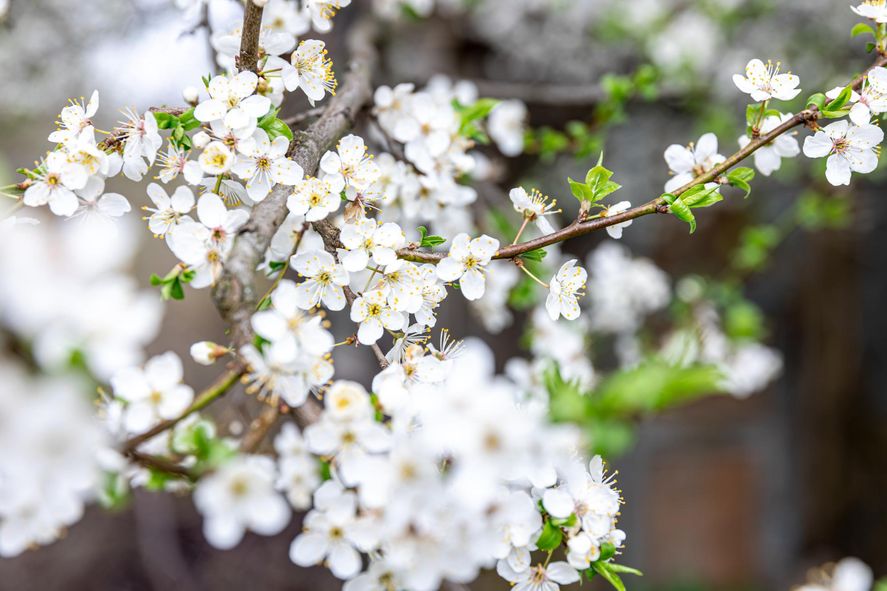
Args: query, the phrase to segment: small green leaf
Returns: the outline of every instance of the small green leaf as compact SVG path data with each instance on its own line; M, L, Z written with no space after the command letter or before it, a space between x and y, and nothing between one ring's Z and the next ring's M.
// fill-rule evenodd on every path
M590 187L583 183L578 182L568 177L568 182L570 186L572 194L580 201L585 201L594 202L594 194Z
M599 561L606 561L613 557L616 553L616 548L611 542L606 542L601 545L600 550L600 554Z
M294 136L288 125L283 121L275 116L269 117L267 115L258 121L258 126L264 130L265 130L271 140L281 136L285 137L292 142Z
M536 542L538 549L544 551L552 551L556 549L560 546L563 539L563 533L560 527L556 526L550 521L546 521L539 537Z
M680 220L686 222L690 227L690 234L694 233L697 226L695 218L690 208L678 197L670 193L662 194L662 198L669 204L669 211Z
M186 131L190 131L200 126L200 121L194 117L194 108L191 108L180 116L178 117L179 123L183 126Z
M180 118L170 113L162 112L154 112L154 116L159 129L172 129L180 125Z
M727 175L727 179L730 185L744 191L744 198L747 198L750 194L751 188L750 182L755 178L755 172L753 169L745 167L741 167L730 171Z
M609 563L610 569L615 572L620 573L632 574L638 576L643 576L643 574L640 570L627 566L614 563Z
M806 102L806 106L815 106L821 110L825 107L825 105L828 100L826 96L822 93L816 93L808 98Z
M876 38L877 36L875 31L873 27L866 23L857 23L851 30L851 37L854 37L865 34L869 34Z
M615 571L613 571L609 563L603 562L599 560L590 564L594 571L607 581L618 591L626 591L625 586L621 579Z
M723 196L718 191L718 186L707 187L706 185L696 185L681 195L681 200L691 208L698 208L707 207L723 200Z
M846 86L835 99L825 105L824 112L833 112L840 111L848 103L852 96L853 91L852 86Z
M523 253L520 257L529 260L537 262L541 262L545 257L547 253L544 249L540 248Z
M436 235L428 235L426 226L421 226L417 228L420 234L420 247L428 247L432 248L446 242L446 238Z

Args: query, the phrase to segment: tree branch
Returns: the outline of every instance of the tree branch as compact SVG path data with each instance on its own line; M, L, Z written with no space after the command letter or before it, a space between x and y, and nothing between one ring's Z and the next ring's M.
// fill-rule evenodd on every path
M224 394L235 384L244 373L244 369L239 365L234 369L228 371L211 386L199 394L192 404L182 414L175 418L162 421L149 430L124 442L122 449L123 454L129 454L143 443L171 428L192 414L201 410Z
M238 70L257 72L257 67L259 56L259 44L263 11L263 7L258 6L251 0L246 0L244 10L244 16L241 36L240 51L235 60Z
M505 247L496 252L493 259L511 259L527 252L584 235L588 233L654 213L668 213L668 205L662 197L658 197L641 205L612 216L600 217L584 220L580 218L562 229L534 239ZM792 117L770 132L755 139L708 172L698 176L690 182L673 192L674 196L679 196L695 186L714 181L730 169L782 135L801 125L811 125L820 118L821 114L816 106L811 106ZM436 263L446 257L447 253L421 251L414 248L403 248L398 251L398 257L416 262ZM880 55L870 67L852 80L849 85L855 90L859 90L869 72L874 68L887 65L887 56Z
M292 188L278 185L274 187L268 196L253 208L248 223L240 230L224 266L223 273L214 286L212 294L215 305L231 328L231 338L237 349L252 341L251 317L254 312L258 296L255 284L256 270L274 234L288 214L286 203ZM376 30L374 21L357 23L349 36L350 71L336 96L332 97L318 120L314 122L304 131L296 132L287 154L308 174L314 174L323 154L351 127L357 114L369 101L372 94L371 75L377 59L377 53L374 45ZM306 408L317 401L294 410L298 414L312 415L317 409Z

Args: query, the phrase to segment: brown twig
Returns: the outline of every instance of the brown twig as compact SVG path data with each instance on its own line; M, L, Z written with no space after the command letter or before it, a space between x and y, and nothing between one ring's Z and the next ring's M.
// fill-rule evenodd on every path
M235 59L236 67L241 71L247 71L257 72L258 68L259 50L259 44L263 11L263 7L259 6L251 0L246 0L245 5L240 47L240 51Z
M248 431L241 441L240 451L244 453L252 453L256 451L271 429L274 425L280 413L279 408L277 404L272 404L265 407L258 417L252 422Z
M668 213L667 202L661 197L657 197L641 205L612 216L600 217L585 220L577 219L564 228L535 239L504 247L496 252L493 259L510 259L530 251L545 247L587 234L593 231L598 230L655 213ZM811 125L820 118L821 114L816 106L811 105L768 133L750 141L747 145L729 157L722 163L673 192L674 196L679 196L695 186L713 181L775 139L801 125ZM446 253L421 251L404 247L398 251L398 256L404 259L419 262L436 263L446 257ZM856 90L860 88L869 71L876 67L887 65L887 56L882 55L867 69L851 81L849 85Z
M228 391L236 383L244 372L242 365L230 370L222 376L213 384L197 396L192 404L182 414L175 418L162 421L147 431L128 440L122 445L122 452L127 455L138 448L141 444L170 429L193 413L200 411Z
M197 480L197 476L188 468L162 457L148 454L134 450L129 450L124 454L134 462L146 468L153 469L164 473L173 475L184 478L192 482Z

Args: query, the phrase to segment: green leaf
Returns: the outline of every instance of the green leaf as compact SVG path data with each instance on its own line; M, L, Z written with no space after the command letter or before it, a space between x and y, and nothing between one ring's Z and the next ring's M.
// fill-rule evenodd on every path
M848 103L852 96L853 91L852 86L846 86L836 98L827 104L825 106L824 112L836 112L841 110Z
M704 185L695 185L681 195L680 199L691 208L700 208L707 207L723 200L723 196L718 191L719 187L716 185L709 188Z
M741 167L730 171L727 175L727 179L730 185L744 191L744 198L746 198L750 195L751 189L750 183L755 177L755 172L753 169L745 167Z
M626 591L625 586L621 579L616 572L612 570L610 564L602 561L597 561L590 564L594 571L607 581L618 591Z
M179 123L183 126L186 131L190 131L200 126L200 121L194 117L194 108L191 108L180 116L178 117Z
M824 93L816 93L808 98L806 102L806 106L816 106L818 109L823 110L828 100Z
M427 247L432 248L444 243L448 240L442 236L434 235L428 235L426 226L420 226L416 229L420 232L420 247Z
M264 129L272 141L279 136L285 137L292 142L294 136L288 125L282 120L274 116L270 117L266 116L259 120L258 127Z
M544 249L540 248L526 252L520 255L520 257L529 260L537 262L541 262L545 257L547 253Z
M538 539L537 538L536 544L539 550L546 551L552 551L556 549L560 546L563 539L563 533L560 527L556 526L550 521L546 521Z
M606 561L613 557L616 553L616 546L609 542L606 542L601 545L600 550L600 556L598 560L602 562Z
M154 112L154 116L159 129L170 129L180 126L180 118L170 113L162 112Z
M572 194L580 201L585 201L594 202L594 194L591 188L584 183L580 183L568 177L568 182L570 186Z
M869 34L876 38L877 36L875 31L873 27L866 23L857 23L851 30L851 37L854 37L865 34Z
M697 226L695 218L689 206L683 202L680 198L670 193L662 194L662 198L669 204L669 211L680 220L689 224L690 228L690 234L694 233Z
M638 576L643 576L643 574L640 570L627 566L614 563L609 563L610 569L615 572L620 573L632 574Z

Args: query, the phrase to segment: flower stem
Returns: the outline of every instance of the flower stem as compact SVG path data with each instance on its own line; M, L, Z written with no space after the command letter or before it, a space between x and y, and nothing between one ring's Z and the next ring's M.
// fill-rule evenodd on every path
M550 289L549 285L540 279L528 269L522 260L516 258L515 264L526 274L537 283L542 286L546 289Z
M512 243L514 246L518 242L523 232L530 221L529 217L525 216L521 225Z

